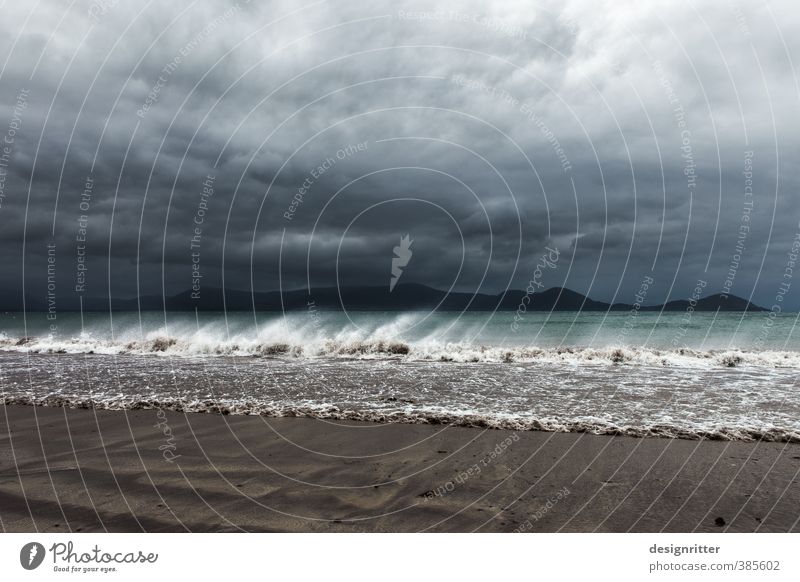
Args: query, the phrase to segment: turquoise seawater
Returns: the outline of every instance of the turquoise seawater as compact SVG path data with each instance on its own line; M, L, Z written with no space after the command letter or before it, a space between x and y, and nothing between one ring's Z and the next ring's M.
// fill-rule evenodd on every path
M466 313L329 312L313 310L299 313L171 313L59 314L54 322L41 314L5 314L0 322L0 370L5 402L109 408L167 408L189 411L313 417L624 434L712 438L800 441L800 346L796 314L615 312L611 313Z
M800 350L800 332L797 328L797 314L706 312L687 313L683 312L555 312L551 313L477 312L461 313L439 312L345 312L310 310L284 314L269 312L252 313L242 312L172 312L59 314L55 320L48 320L45 314L5 314L0 317L0 332L7 343L25 336L35 338L42 346L79 352L84 345L103 351L114 350L115 345L159 337L176 339L172 353L214 353L212 348L236 345L242 347L279 343L309 348L325 342L365 342L382 340L406 342L410 347L454 344L494 347L587 347L630 346L655 349L688 348L699 350L727 349L793 351Z

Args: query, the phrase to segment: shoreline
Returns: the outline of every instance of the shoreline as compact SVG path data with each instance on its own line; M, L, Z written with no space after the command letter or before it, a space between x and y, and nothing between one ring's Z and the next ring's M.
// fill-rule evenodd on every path
M797 531L800 514L800 443L694 440L454 427L443 425L363 422L263 416L183 413L155 408L144 410L97 410L4 404L0 413L0 515L3 531L298 531L405 532L428 531L539 532L562 531L776 532Z
M50 396L38 399L22 396L4 396L0 404L8 406L31 406L43 408L65 408L79 410L118 411L156 410L187 414L218 414L224 416L253 416L273 419L280 418L302 418L326 421L357 422L372 424L426 425L475 429L595 435L600 436L622 436L634 438L661 438L697 441L800 443L800 434L796 430L773 427L767 429L720 427L714 431L697 429L693 430L662 424L641 427L623 426L584 421L569 421L561 419L494 418L473 414L458 415L454 413L390 412L343 410L334 405L277 408L248 401L207 400L192 402L178 400L160 401L155 400L105 401L76 399L60 396Z

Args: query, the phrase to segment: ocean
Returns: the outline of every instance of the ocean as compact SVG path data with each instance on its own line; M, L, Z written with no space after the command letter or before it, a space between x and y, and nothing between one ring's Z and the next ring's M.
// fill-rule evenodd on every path
M512 312L346 312L313 310L292 313L188 312L60 313L52 322L42 313L8 313L0 317L0 380L5 402L119 409L161 408L186 411L364 420L629 435L800 442L800 342L796 314L709 312L531 312L519 315Z

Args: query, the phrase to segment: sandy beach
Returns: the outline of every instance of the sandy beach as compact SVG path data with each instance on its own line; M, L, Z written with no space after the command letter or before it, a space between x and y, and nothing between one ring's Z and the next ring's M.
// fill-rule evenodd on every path
M386 532L556 532L691 532L783 532L800 530L800 444L760 443L601 436L574 433L518 432L426 425L331 422L313 419L176 413L157 410L110 411L7 405L0 412L0 522L4 531L76 532L195 531Z

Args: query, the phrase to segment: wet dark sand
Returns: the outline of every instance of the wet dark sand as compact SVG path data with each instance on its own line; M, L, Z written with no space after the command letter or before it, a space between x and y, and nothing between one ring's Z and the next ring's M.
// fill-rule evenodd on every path
M306 419L165 413L154 410L102 411L0 405L0 517L3 531L385 531L630 531L775 532L800 531L800 444L679 440L471 429L421 425L386 425Z

